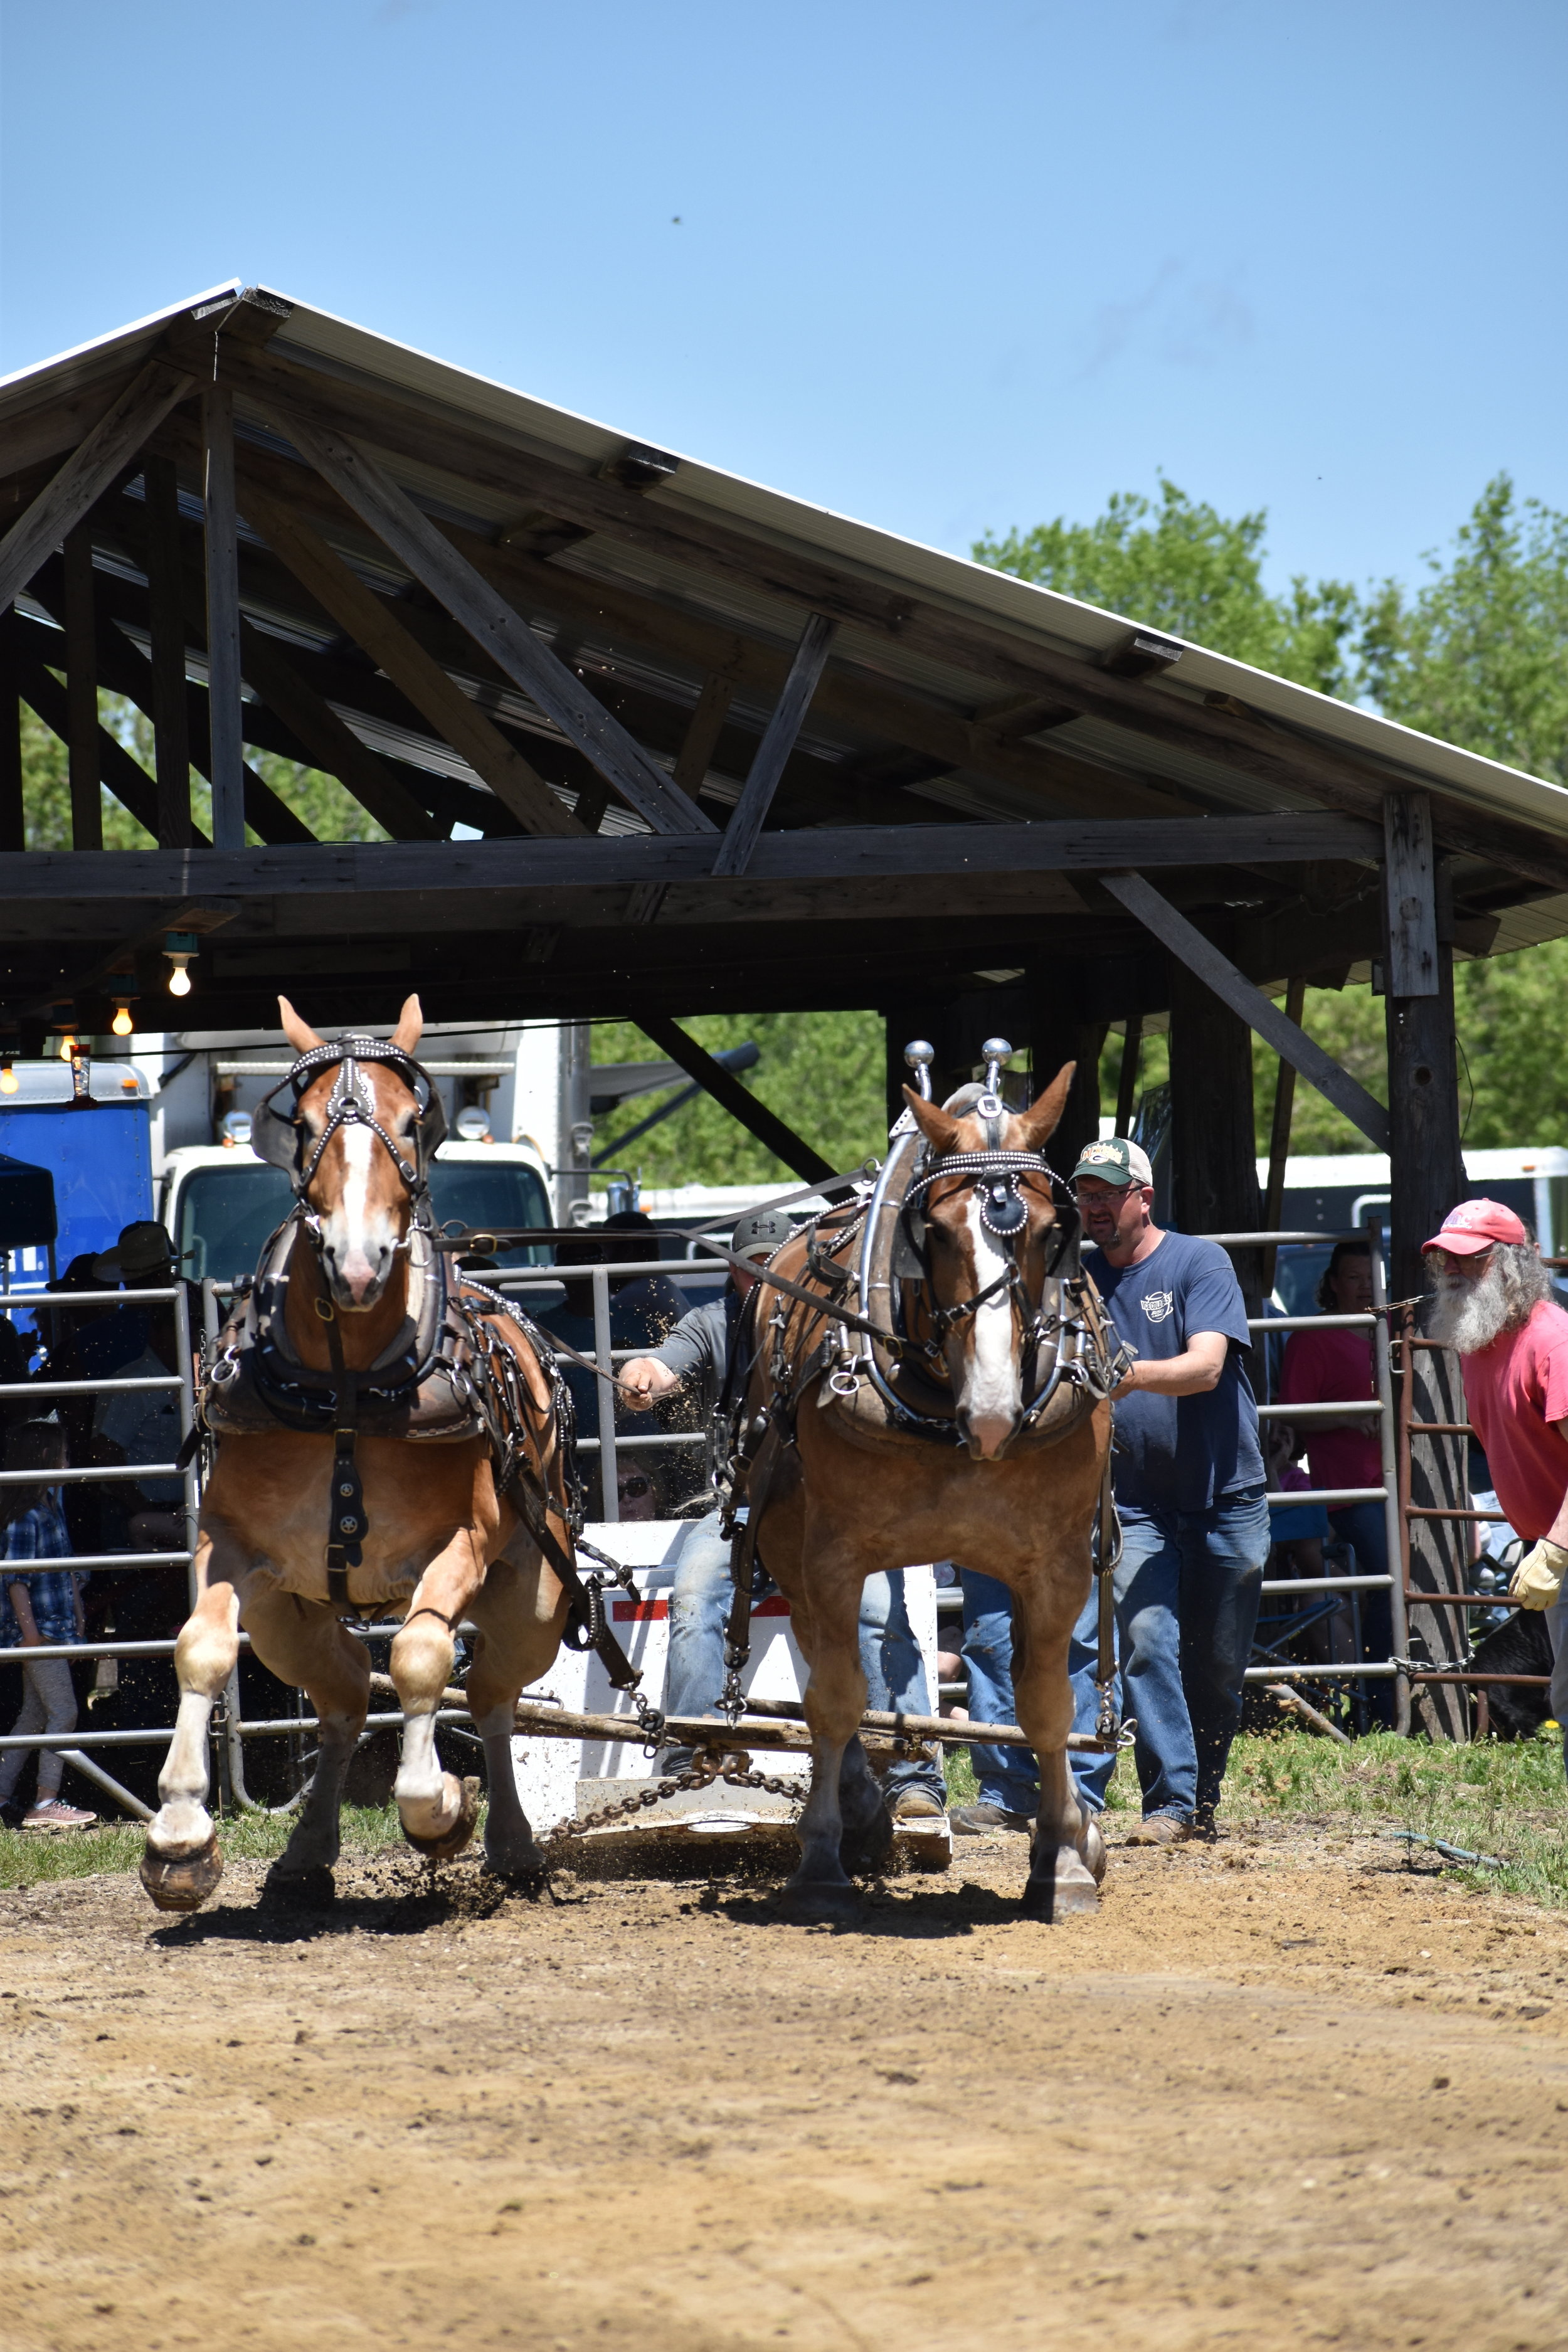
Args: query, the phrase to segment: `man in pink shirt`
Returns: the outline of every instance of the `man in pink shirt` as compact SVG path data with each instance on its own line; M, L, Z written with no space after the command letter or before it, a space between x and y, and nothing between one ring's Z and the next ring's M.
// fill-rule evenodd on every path
M1428 1335L1460 1352L1468 1416L1482 1444L1498 1498L1515 1531L1532 1546L1515 1574L1510 1592L1521 1606L1546 1611L1555 1662L1551 1705L1559 1722L1568 1719L1568 1608L1560 1598L1568 1558L1568 1315L1553 1299L1549 1276L1523 1223L1504 1205L1483 1199L1460 1203L1424 1248L1436 1296Z

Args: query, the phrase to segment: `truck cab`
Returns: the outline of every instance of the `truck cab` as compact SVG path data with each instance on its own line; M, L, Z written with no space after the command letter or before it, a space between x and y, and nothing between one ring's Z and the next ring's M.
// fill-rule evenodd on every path
M288 1173L263 1160L238 1137L217 1146L177 1146L166 1152L158 1213L169 1232L184 1279L228 1282L255 1271L267 1239L289 1214L294 1196ZM475 1231L509 1227L549 1227L552 1222L547 1166L532 1144L448 1139L440 1145L431 1170L430 1191L437 1224L458 1223ZM510 1269L546 1262L549 1244L525 1244L496 1251L496 1263Z

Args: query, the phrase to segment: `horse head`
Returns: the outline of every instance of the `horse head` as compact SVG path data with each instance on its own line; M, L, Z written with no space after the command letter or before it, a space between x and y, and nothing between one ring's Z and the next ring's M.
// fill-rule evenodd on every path
M405 1171L419 1166L420 1101L415 1088L394 1065L346 1056L329 1065L300 1092L295 1113L300 1138L301 1197L314 1222L321 1269L332 1299L345 1312L364 1312L381 1300L406 1242L417 1192ZM280 996L281 1024L291 1046L303 1057L327 1045ZM423 1030L418 996L409 996L388 1044L405 1055L412 1055Z
M1024 1423L1023 1355L1027 1317L1041 1298L1058 1217L1050 1175L1045 1169L1011 1169L993 1179L983 1169L942 1169L942 1161L994 1153L1039 1155L1059 1122L1077 1065L1068 1064L1028 1109L991 1118L969 1108L963 1096L941 1108L904 1087L905 1099L932 1153L923 1201L931 1279L960 1432L973 1460L1001 1459Z

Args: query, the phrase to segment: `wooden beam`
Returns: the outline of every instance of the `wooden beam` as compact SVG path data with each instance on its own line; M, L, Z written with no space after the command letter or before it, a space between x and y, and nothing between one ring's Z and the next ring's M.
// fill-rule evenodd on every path
M129 458L134 457L150 434L175 404L194 388L192 377L156 360L139 372L96 425L0 541L0 608L7 607L68 532L80 521Z
M532 835L572 836L587 830L479 709L403 625L387 602L365 585L328 545L278 501L247 485L245 492L247 517L322 609L371 657L444 740L462 756Z
M284 756L302 754L305 762L336 777L355 800L395 839L441 838L441 830L301 673L298 658L276 639L255 626L240 614L240 671L266 706L282 719L297 742ZM131 501L121 501L110 528L151 576L152 558L150 517L137 514ZM181 581L186 625L199 629L205 625L202 583L190 562L183 564ZM267 787L247 769L246 819L266 840L273 837L252 813L253 785L263 792Z
M1263 1213L1264 1230L1279 1230L1292 1120L1296 1073L1292 1064L1281 1056L1278 1066ZM1304 976L1293 975L1288 982L1285 1007L1286 1016L1300 1028L1302 1018L1306 983ZM1273 1292L1278 1254L1276 1245L1267 1245L1264 1252L1263 1287L1265 1294Z
M67 741L72 845L74 850L97 851L103 847L100 773L100 729L97 695L96 622L91 522L85 518L66 535L63 550L64 604L68 700Z
M1389 793L1384 801L1385 879L1387 929L1386 993L1392 997L1413 998L1436 996L1440 992L1434 880L1435 864L1430 797L1425 792Z
M205 606L210 760L214 841L219 848L240 848L244 842L244 780L237 508L236 504L232 391L226 385L209 383L203 394Z
M835 622L815 612L808 617L782 693L765 730L720 846L713 868L716 875L736 875L745 871L820 677L837 626Z
M1170 971L1171 1164L1173 1219L1180 1231L1197 1234L1258 1230L1260 1206L1257 1179L1252 1048L1247 1014L1178 950ZM1260 1312L1261 1250L1247 1246L1229 1253L1250 1315Z
M637 1013L636 1021L646 1035L804 1181L816 1181L838 1172L798 1135L761 1103L675 1022L659 1014Z
M22 751L21 748L20 663L13 637L16 615L7 607L0 629L0 854L26 852Z
M1134 1108L1141 1055L1142 1015L1141 1010L1126 1015L1124 1038L1119 1073L1114 1133L1121 1137L1131 1137L1134 1123Z
M695 799L708 773L734 693L734 682L721 673L711 670L705 677L676 760L673 775L677 786Z
M512 681L531 698L657 832L716 831L710 819L647 758L642 750L451 544L390 477L353 443L291 417L281 421L306 457Z
M147 530L147 559L152 632L152 698L158 808L157 835L161 847L185 847L191 840L190 759L186 702L187 632L184 608L177 481L172 460L149 457L143 470Z
M102 782L152 837L155 837L158 814L155 782L109 730L100 728L96 764ZM6 657L21 695L41 721L64 741L68 741L70 720L67 690L30 649L16 646L6 632ZM205 850L209 845L204 833L193 824L193 845ZM138 855L134 852L106 853L110 857Z
M1389 1149L1389 1113L1346 1071L1336 1063L1270 1000L1250 983L1226 957L1139 873L1101 874L1101 886L1153 933L1199 979L1284 1057L1381 1151Z

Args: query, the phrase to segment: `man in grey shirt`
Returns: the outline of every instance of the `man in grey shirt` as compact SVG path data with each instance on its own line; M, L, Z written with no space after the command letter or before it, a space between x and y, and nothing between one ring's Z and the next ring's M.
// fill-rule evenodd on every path
M717 1716L724 1680L724 1639L731 1596L731 1551L717 1508L689 1528L679 1555L669 1610L669 1641L665 1698L666 1712L679 1716ZM658 1397L682 1386L695 1391L709 1409L722 1396L740 1313L757 1279L751 1272L736 1269L721 1297L685 1315L658 1349L623 1366L624 1402L634 1411L647 1411ZM901 1573L871 1575L864 1586L859 1622L860 1651L869 1708L924 1715L932 1712L923 1658L910 1624ZM895 1821L931 1820L945 1811L945 1787L939 1767L896 1759L884 1776L885 1795ZM781 1211L758 1211L740 1220L731 1240L732 1255L761 1265L792 1235L791 1220ZM667 1750L662 1769L679 1770L690 1759L690 1748Z

